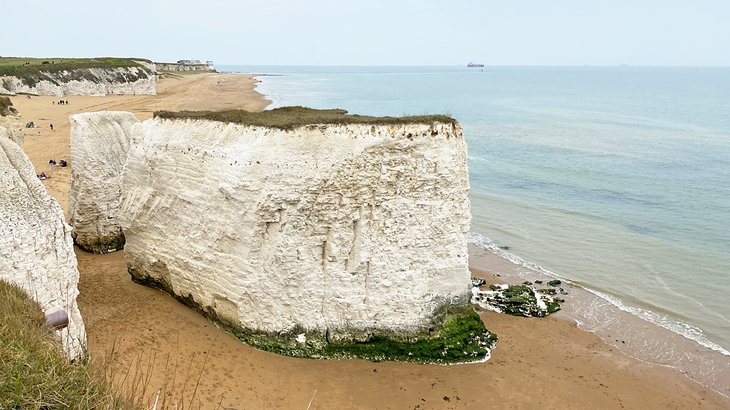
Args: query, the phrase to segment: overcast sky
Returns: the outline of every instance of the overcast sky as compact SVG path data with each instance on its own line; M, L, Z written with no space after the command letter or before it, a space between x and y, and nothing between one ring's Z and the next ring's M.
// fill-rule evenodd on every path
M470 61L493 65L730 65L730 0L365 0L359 1L335 0L118 0L1 0L3 4L1 56L57 57L132 56L161 61L184 59L214 60L215 64L359 65L443 65L464 64Z

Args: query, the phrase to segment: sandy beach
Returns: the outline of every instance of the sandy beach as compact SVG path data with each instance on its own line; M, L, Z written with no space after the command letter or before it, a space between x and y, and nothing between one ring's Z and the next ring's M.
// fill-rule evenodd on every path
M88 349L93 361L105 365L119 387L146 405L152 402L159 391L169 409L177 402L186 408L285 409L345 409L570 408L712 409L730 408L730 400L689 380L677 370L638 362L603 342L598 336L578 329L574 323L558 318L521 318L480 311L487 327L501 338L488 363L450 366L348 360L332 361L288 358L250 348L168 295L132 282L127 272L123 252L97 256L76 249L81 274L79 304L88 332ZM26 130L25 150L38 171L51 176L43 183L65 210L70 179L69 115L80 112L107 110L130 111L143 121L157 110L214 110L238 108L261 111L269 102L254 90L256 80L249 75L209 74L176 75L158 82L158 96L63 97L69 105L53 104L59 97L12 97L12 102L22 116L22 122L34 121L40 128ZM474 273L493 281L501 271L512 269L509 262L485 251L469 260ZM49 159L69 161L69 168L49 166Z

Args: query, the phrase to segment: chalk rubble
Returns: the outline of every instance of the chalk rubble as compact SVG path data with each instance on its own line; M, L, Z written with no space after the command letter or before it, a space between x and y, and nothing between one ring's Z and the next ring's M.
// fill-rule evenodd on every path
M140 122L131 112L96 112L77 114L70 117L71 135L72 176L68 199L68 205L74 241L81 248L92 253L107 253L122 249L124 245L124 236L117 220L121 197L122 171L129 150L132 126Z
M79 358L83 356L86 344L84 324L77 303L79 274L71 236L71 228L64 221L63 211L55 199L50 196L36 175L31 162L19 146L2 135L8 133L4 128L0 128L0 210L0 279L17 284L39 303L46 314L62 310L69 314L69 327L59 331L64 351L71 358Z

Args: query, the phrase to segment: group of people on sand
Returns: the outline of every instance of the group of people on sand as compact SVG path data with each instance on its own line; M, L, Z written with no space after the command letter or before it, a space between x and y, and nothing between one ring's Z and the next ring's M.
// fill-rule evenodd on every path
M58 103L60 105L67 105L69 104L68 100L64 100L62 99L57 102L54 99L53 103L55 104Z
M67 161L62 159L57 162L55 159L50 159L48 163L49 163L49 165L55 166L66 167L67 165Z
M68 165L67 161L62 159L62 160L57 161L54 159L50 159L48 162L49 165L54 166L67 167ZM45 180L51 177L44 172L41 172L41 173L36 176L41 180Z

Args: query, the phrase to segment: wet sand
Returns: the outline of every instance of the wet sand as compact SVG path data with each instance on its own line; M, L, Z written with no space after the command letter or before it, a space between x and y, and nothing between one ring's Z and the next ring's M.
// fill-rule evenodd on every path
M519 318L487 312L480 313L488 328L501 337L490 361L479 364L447 366L400 363L376 363L360 360L327 361L289 358L252 349L164 293L133 283L126 271L123 252L95 256L76 249L81 275L79 305L87 327L89 352L95 363L105 363L118 387L147 404L152 402L158 390L169 409L176 402L188 408L286 409L290 408L333 409L366 408L391 409L511 408L730 408L730 401L693 382L674 369L648 365L632 359L602 341L596 335L579 330L573 323L557 318ZM70 160L68 115L79 112L106 110L132 111L141 119L149 118L155 110L190 110L236 108L263 109L268 102L253 90L255 80L248 76L223 74L194 74L165 79L159 83L157 96L64 97L70 105L54 105L55 97L12 97L25 122L33 121L42 128L27 130L25 148L37 170L51 176L44 184L65 209L71 169L48 166L49 158ZM509 262L484 252L470 260L476 272L488 278L510 267Z

